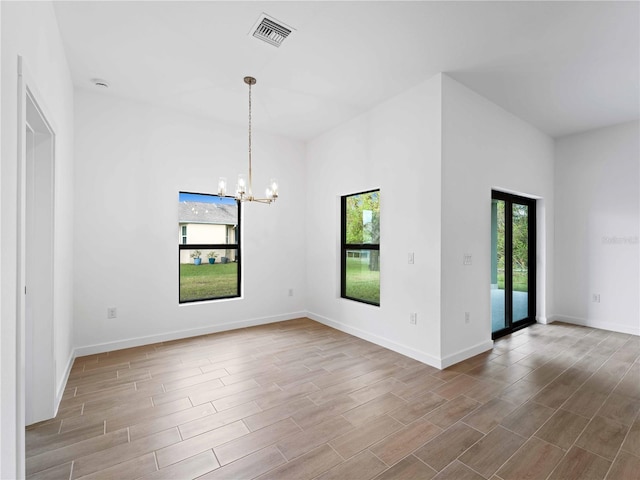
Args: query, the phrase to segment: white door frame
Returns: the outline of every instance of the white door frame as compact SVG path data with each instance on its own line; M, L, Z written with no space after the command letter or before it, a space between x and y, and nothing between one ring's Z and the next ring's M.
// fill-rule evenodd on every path
M55 129L50 115L22 58L18 56L18 188L17 201L18 217L17 240L17 350L16 422L17 434L18 478L25 476L25 428L28 400L36 406L37 412L30 419L30 423L55 416L56 381L54 314L54 277L53 273L54 249L55 136ZM44 314L38 314L39 324L36 329L38 337L33 346L27 347L26 327L27 319L27 307L35 305ZM41 359L32 366L38 371L36 378L40 379L32 386L32 398L26 398L26 357L33 355L36 350ZM28 238L28 221L38 225L36 229L42 228L43 238L36 239L43 250L44 256L35 252L27 259L27 245L33 245L32 238ZM43 146L27 149L27 128L43 134L45 139ZM28 212L27 208L33 198L36 209L44 211L44 220L38 216L32 217L33 211ZM29 287L31 283L31 296L27 299ZM38 275L33 274L33 264ZM39 284L35 285L36 276Z

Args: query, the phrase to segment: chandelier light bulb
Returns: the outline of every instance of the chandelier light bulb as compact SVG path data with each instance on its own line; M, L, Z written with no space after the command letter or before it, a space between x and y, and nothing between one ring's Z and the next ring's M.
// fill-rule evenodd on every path
M238 177L237 184L236 193L240 195L244 195L246 192L246 180L244 174L239 174Z
M222 197L226 196L227 186L227 180L224 176L219 178L218 187L218 197Z

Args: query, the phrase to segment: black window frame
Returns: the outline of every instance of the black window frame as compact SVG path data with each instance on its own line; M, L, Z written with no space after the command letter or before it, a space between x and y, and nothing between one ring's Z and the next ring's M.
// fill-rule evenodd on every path
M231 244L227 243L221 244L192 244L188 243L184 244L178 243L178 298L179 304L186 304L200 302L237 298L241 297L242 286L241 282L242 278L241 226L241 220L242 216L241 207L242 202L231 196L220 197L219 195L204 193L180 191L179 194L188 194L199 195L222 198L230 198L235 199L237 207L236 243ZM180 301L180 252L183 250L206 250L236 250L237 276L237 292L233 295L211 297ZM228 231L225 236L228 240Z
M377 192L380 197L381 189L379 188L358 192L341 196L341 240L340 238L341 248L340 252L341 258L341 270L340 274L341 280L340 292L341 298L379 307L380 305L380 300L376 303L359 298L346 295L346 274L347 252L350 250L361 250L378 251L378 256L380 249L380 243L374 244L370 243L364 244L365 243L354 244L346 242L347 228L347 198L355 196L368 194ZM380 285L377 286L380 290Z

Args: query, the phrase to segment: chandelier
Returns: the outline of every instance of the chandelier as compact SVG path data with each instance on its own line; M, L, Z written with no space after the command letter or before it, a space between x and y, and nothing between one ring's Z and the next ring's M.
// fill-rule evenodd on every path
M252 133L251 124L252 118L251 87L256 84L256 79L250 76L246 76L243 81L249 86L249 104L248 127L248 159L249 163L248 176L248 183L247 178L244 174L239 174L236 187L235 197L238 201L245 202L256 202L270 204L274 202L278 196L278 185L276 179L271 179L265 191L265 198L260 198L254 197L252 189ZM220 176L218 184L218 196L222 197L226 196L227 188L227 179Z

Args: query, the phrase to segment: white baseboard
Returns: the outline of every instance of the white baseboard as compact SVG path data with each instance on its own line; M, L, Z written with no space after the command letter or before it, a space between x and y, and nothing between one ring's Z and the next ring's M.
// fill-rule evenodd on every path
M386 348L434 367L440 369L444 368L440 359L431 355L403 344L398 343L378 335L359 329L311 312L307 312L306 316L313 320L328 326L371 342L375 344Z
M546 324L549 324L553 322L555 320L551 317L541 316L536 317L536 323Z
M467 359L479 354L487 351L492 349L494 344L493 340L487 340L469 348L460 351L442 358L441 363L443 369Z
M80 347L76 347L74 351L74 358L89 355L162 342L175 340L214 333L231 330L267 324L299 318L306 316L306 312L291 312L293 313L284 314L268 317L264 317L231 322L192 329L172 331L165 333L126 339Z
M72 367L76 357L75 350L70 352L66 367L63 376L58 384L56 394L54 409L54 417L58 414L58 410L65 390Z
M551 316L552 321L559 321L572 324L594 328L610 331L640 336L640 325L635 327L623 324L593 319L587 319L557 314Z

